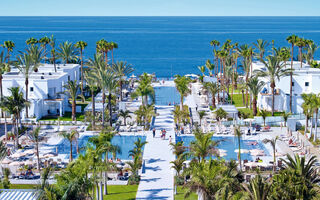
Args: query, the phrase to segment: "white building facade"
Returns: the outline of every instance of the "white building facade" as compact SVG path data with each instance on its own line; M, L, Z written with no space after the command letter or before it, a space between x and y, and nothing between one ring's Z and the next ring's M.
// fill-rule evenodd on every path
M292 91L292 111L294 114L303 113L303 110L301 106L303 102L301 95L303 93L309 93L320 94L320 69L316 68L311 68L309 65L303 64L302 69L300 66L300 62L294 61L293 67L294 69L292 81L293 88ZM286 76L281 78L280 80L276 80L275 95L275 111L283 111L290 112L290 76ZM259 77L263 81L267 83L264 88L259 95L257 104L258 108L270 111L272 110L272 91L270 87L270 83L267 78ZM265 70L264 65L258 62L253 64L253 70ZM291 68L291 62L287 62L287 68Z
M70 80L77 80L78 84L80 79L80 65L76 64L66 64L56 65L57 69L57 72L55 72L53 64L44 64L39 67L38 72L32 72L29 77L28 94L28 99L30 102L30 106L28 110L29 118L34 118L39 119L45 116L55 115L62 116L64 112L70 110L70 106L68 102L68 97L62 93L65 91L64 85ZM12 68L10 72L3 74L3 96L9 96L10 94L9 88L14 87L19 87L25 96L26 89L24 76L16 68ZM22 118L25 119L25 109L22 114Z

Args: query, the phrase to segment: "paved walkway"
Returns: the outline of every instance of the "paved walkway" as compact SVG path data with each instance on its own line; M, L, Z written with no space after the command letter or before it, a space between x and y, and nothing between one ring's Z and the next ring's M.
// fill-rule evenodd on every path
M158 115L155 120L156 136L154 139L152 135L152 131L147 133L147 143L145 147L144 152L143 158L145 162L145 173L142 173L141 179L136 197L136 199L165 199L174 200L174 171L171 167L170 161L172 161L175 159L170 146L169 145L169 136L171 135L173 141L175 140L174 127L174 121L172 113L173 106L156 106ZM160 129L165 128L167 132L166 139L162 140L160 137Z

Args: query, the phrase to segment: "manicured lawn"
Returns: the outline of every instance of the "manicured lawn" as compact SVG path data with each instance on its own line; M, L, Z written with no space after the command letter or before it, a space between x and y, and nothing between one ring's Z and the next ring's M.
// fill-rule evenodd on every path
M175 195L174 199L177 200L196 200L198 199L198 195L197 197L196 193L192 193L188 198L184 198L184 194L185 190L182 186L178 186L177 189L177 195Z
M135 199L138 187L138 185L108 185L108 190L109 194L104 196L104 199L113 200L133 200Z
M10 189L36 189L38 186L39 185L27 184L11 184L10 187Z
M233 94L233 100L232 104L237 107L244 107L242 99L242 94Z
M62 117L56 117L52 116L40 118L42 119L39 121L57 121L59 118L61 122L62 121L72 121L71 115L73 114L70 112L65 112L65 115ZM80 113L76 113L76 117L77 121L83 121L84 119L84 115Z

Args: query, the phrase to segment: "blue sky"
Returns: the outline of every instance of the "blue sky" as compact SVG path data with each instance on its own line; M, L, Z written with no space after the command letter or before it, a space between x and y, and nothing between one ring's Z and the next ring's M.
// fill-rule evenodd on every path
M0 13L1 16L319 16L320 0L5 0L1 2Z

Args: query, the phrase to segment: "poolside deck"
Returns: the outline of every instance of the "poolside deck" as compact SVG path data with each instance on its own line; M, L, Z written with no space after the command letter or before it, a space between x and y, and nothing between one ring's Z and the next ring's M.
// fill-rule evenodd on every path
M136 197L136 199L174 199L174 172L171 168L170 162L175 159L170 146L169 145L169 136L171 135L173 141L175 141L174 127L172 111L174 106L156 106L158 115L155 120L156 136L154 139L152 135L152 131L147 133L147 139L148 144L146 144L144 152L143 158L145 162L145 173L142 174L141 179ZM162 140L160 137L160 129L165 128L167 132L166 139Z

